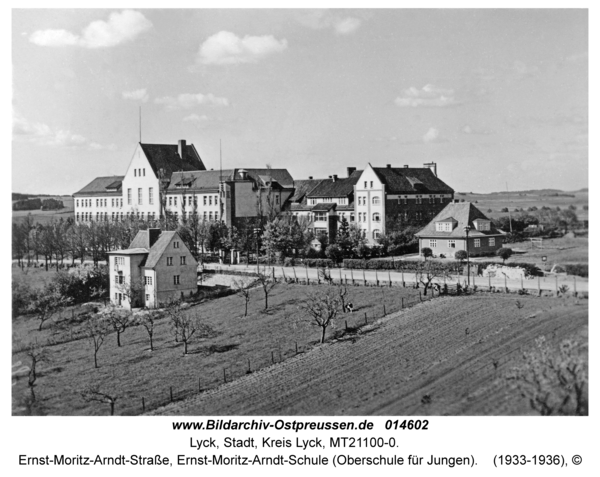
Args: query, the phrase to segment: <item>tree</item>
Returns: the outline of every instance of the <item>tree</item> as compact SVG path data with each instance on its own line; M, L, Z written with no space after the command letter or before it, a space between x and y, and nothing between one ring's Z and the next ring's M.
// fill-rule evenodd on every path
M36 299L29 303L27 309L30 313L34 313L39 321L38 331L41 331L44 323L57 313L61 308L66 306L72 302L72 298L63 297L55 283L50 283L37 295Z
M565 340L560 343L558 349L550 347L543 336L536 339L534 349L523 354L524 364L513 369L506 379L514 381L522 396L529 400L530 407L542 415L588 415L588 396L587 392L588 380L587 352L583 346L572 340Z
M212 335L215 331L210 326L201 322L200 318L189 313L180 314L179 325L181 340L184 345L184 357L188 352L188 345L194 336L197 338L204 338Z
M300 311L309 315L312 324L321 328L321 338L320 342L324 343L327 328L334 325L334 321L338 314L340 306L340 299L336 295L338 291L329 288L325 291L321 291L308 294L303 302L299 307Z
M153 338L155 329L156 321L160 316L159 312L155 311L147 311L137 316L137 324L142 326L146 331L149 337L150 347L150 351L154 351L153 344Z
M268 256L271 261L276 257L282 260L284 258L291 255L293 250L302 248L304 241L302 230L294 217L290 215L285 215L275 218L266 224L262 236L262 249Z
M425 260L429 257L431 257L433 256L433 252L431 248L427 247L425 247L421 249L421 253Z
M434 261L419 262L415 271L416 279L423 285L424 289L423 295L426 296L428 288L430 288L432 283L434 279L439 278L443 278L447 273L443 265Z
M108 322L112 327L115 331L117 336L117 343L118 347L121 347L121 342L120 338L122 333L133 324L132 316L129 312L125 312L121 310L118 310L113 307L111 307L105 315Z
M277 278L271 273L266 270L264 267L263 270L258 272L257 276L256 283L262 287L264 293L265 299L265 310L269 309L268 308L268 297L270 293L275 287L278 283Z
M87 338L93 346L94 350L94 364L95 368L99 368L98 364L97 355L104 342L105 338L108 333L106 322L102 316L98 314L89 317L85 325L85 330Z
M35 401L36 397L34 391L35 382L37 381L37 365L42 362L48 361L48 352L46 348L36 342L31 344L26 348L26 353L30 360L29 372L28 377L28 385L30 388L32 400Z
M496 251L496 255L502 259L504 264L506 260L510 258L511 257L513 252L511 248L507 248L503 247Z
M250 290L254 284L253 282L248 282L241 279L234 279L232 282L232 288L236 289L236 294L244 298L245 304L245 308L244 317L248 316L247 315L248 309L248 305L250 298Z
M336 243L327 246L325 250L325 254L327 258L331 259L334 263L337 263L341 262L344 257L344 253L341 247Z
M93 385L80 392L81 397L87 402L98 402L108 404L110 405L111 416L115 415L114 414L115 404L119 396L114 395L110 395L101 391L100 390L99 385Z

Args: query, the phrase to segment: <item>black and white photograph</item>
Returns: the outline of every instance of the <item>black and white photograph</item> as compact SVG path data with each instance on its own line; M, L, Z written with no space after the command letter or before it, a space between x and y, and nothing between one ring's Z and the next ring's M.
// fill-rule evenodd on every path
M96 416L119 421L119 416L528 416L588 416L588 268L589 254L588 135L588 10L584 8L517 9L389 8L282 9L16 8L11 11L12 115L12 224L11 265L12 419L26 421L25 416Z

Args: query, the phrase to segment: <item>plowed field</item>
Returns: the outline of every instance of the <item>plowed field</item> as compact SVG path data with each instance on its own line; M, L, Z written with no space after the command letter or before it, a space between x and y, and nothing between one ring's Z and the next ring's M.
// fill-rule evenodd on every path
M169 415L367 415L520 415L533 414L526 400L508 386L505 376L512 367L521 363L523 351L532 348L535 338L543 335L552 344L570 336L587 345L588 306L585 300L579 303L552 298L518 297L514 295L482 295L468 297L440 298L391 315L361 330L358 334L318 346L307 352L186 400L160 408L154 413ZM519 309L516 305L517 299L525 306Z

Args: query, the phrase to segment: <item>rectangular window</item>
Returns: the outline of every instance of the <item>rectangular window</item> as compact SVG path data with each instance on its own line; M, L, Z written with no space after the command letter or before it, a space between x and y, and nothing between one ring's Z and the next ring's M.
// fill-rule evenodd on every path
M437 240L429 240L429 245L431 248L435 248L437 245Z
M370 181L370 188L373 188L373 181Z
M365 181L364 183L364 187L366 190L367 186L367 181Z
M454 240L448 240L447 244L448 248L456 248L456 241Z
M152 285L152 277L150 276L146 276L144 277L145 281L145 285Z
M179 285L180 283L180 276L178 275L176 275L173 277L174 285Z
M142 200L143 196L142 192L142 188L138 188L138 204L141 205L142 205L143 201Z
M218 205L218 197L217 194L214 198L214 205Z
M495 239L494 237L490 237L489 240L489 246L495 246Z
M206 206L207 204L207 196L203 196L203 205Z
M474 247L480 247L481 243L481 240L479 239L474 239Z
M177 197L175 197L173 198L174 206L177 206Z
M209 212L209 221L212 221L213 220L212 216L212 212L213 211Z
M167 266L172 266L173 264L173 257L167 257Z
M144 295L146 296L146 302L147 304L150 300L150 295L148 294Z
M128 188L127 197L128 205L132 205L132 189L130 188Z
M207 219L207 214L206 210L203 214L203 220L206 221Z
M219 212L215 212L215 221L218 221L219 219Z
M152 205L153 205L153 189L151 186L149 189L149 204Z
M324 212L316 212L314 215L314 220L317 221L325 221L326 219L326 213Z
M209 196L209 205L212 205L212 196Z
M180 265L186 265L186 256L180 256Z
M137 175L137 169L134 169L134 177L138 176Z
M169 197L168 200L168 205L171 206L172 206L172 197Z
M179 243L180 245L179 241L174 241L173 243L173 247L176 249L180 248L179 247Z
M76 206L79 207L79 200L76 200Z
M145 176L145 168L142 169L143 173L143 176Z

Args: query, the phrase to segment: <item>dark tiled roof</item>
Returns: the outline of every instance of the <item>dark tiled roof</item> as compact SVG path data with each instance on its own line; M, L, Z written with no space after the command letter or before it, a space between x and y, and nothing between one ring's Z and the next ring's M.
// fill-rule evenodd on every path
M108 186L114 186L115 183L119 183L123 180L124 176L108 176L106 177L98 177L96 178L80 190L72 195L75 196L104 195L108 196L121 195L121 192L107 192L106 188L113 188Z
M183 159L179 156L178 149L178 145L164 144L149 144L139 143L150 164L156 176L159 177L159 171L164 169L165 177L170 178L172 174L177 171L201 171L206 169L202 161L195 148L192 144L185 146Z
M373 169L383 183L387 186L386 191L389 194L416 193L420 192L439 193L453 193L454 190L437 177L429 168L384 168L374 167Z
M461 202L459 203L450 203L439 213L422 229L414 235L421 237L446 237L465 238L466 236L464 229L466 225L470 225L469 237L476 237L494 235L502 235L492 224L489 231L479 231L474 228L473 221L480 219L489 220L485 215L470 202ZM446 232L436 231L436 222L446 222L450 220L444 217L455 218L456 225L451 232Z
M347 197L353 193L354 187L363 171L355 171L349 178L339 178L336 180L330 179L324 180L306 195L309 197Z
M207 171L200 171L178 172L173 173L168 189L170 191L174 190L213 191L218 191L221 175L224 179L231 176L234 170L228 169L230 170L217 171L213 170ZM187 183L191 181L191 187L189 188L181 187L181 183Z
M322 202L324 203L319 203L312 207L311 211L323 211L327 212L331 210L331 209L335 209L337 205L336 203Z
M178 233L174 231L163 231L158 238L151 248L145 266L147 268L154 268L158 263L163 254L174 236ZM186 245L182 244L184 246Z
M129 246L129 249L142 248L148 250L149 248L149 234L148 230L139 230L133 240Z
M253 169L245 168L249 175L256 181L260 176L271 177L275 181L279 183L282 187L286 188L290 188L294 187L294 181L292 177L289 173L287 169ZM237 168L236 172L240 170Z
M306 197L309 192L310 192L322 182L327 179L304 179L294 181L294 193L289 199L290 202L302 202Z

